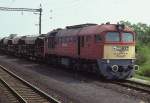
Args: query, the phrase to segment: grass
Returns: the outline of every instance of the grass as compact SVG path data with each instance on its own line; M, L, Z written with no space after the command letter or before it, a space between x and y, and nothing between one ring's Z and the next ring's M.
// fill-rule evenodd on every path
M140 67L140 70L136 72L136 77L139 78L147 79L147 77L149 81L150 79L149 80L150 76L150 45L146 45L139 43L136 48L137 50L137 55L136 59L137 57L136 65L137 63Z
M135 74L134 77L136 78L145 80L150 81L150 77L140 76L142 75Z

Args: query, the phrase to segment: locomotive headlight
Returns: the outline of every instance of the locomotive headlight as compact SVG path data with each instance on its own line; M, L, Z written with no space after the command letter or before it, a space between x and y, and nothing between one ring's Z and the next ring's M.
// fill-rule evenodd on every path
M118 72L119 67L117 66L119 65L112 65L112 71L114 72Z
M132 58L131 63L134 63L136 61L133 59Z
M108 58L106 62L108 65L110 62L110 60Z

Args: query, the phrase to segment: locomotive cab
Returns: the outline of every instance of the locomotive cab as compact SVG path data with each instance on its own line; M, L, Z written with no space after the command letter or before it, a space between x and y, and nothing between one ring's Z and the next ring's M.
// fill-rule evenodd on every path
M103 54L103 58L98 60L98 65L101 73L105 78L110 79L123 79L132 77L132 76L134 73L135 68L136 70L139 69L139 66L135 65L135 33L133 31L125 30L125 26L123 25L116 25L116 29L115 29L111 31L105 31L104 34L104 45Z

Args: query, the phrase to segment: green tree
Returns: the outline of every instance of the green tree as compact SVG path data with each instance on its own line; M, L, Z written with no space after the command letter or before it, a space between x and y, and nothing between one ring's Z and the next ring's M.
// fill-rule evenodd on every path
M136 34L137 41L140 42L144 43L145 44L150 44L150 26L144 23L140 23L140 22L136 24L132 24L128 21L120 21L120 23L125 24L125 25L130 27L133 28Z

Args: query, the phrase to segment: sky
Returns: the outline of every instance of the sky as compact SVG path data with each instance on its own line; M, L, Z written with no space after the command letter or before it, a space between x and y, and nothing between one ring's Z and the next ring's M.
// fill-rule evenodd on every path
M0 7L22 8L34 8L36 9L40 7L40 4L42 4L42 10L43 8L42 17L42 33L46 33L54 29L59 28L65 28L65 26L72 25L87 23L95 23L99 24L108 22L112 23L116 23L121 20L128 21L132 23L136 23L140 22L145 23L149 25L150 23L150 13L148 12L150 9L150 0L0 0ZM0 11L0 37L8 36L9 34L28 35L38 35L38 21L39 15L30 12Z

